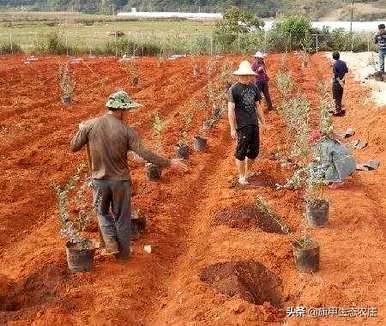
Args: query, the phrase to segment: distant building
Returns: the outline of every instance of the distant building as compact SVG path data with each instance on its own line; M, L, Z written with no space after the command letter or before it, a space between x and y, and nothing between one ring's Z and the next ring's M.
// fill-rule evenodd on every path
M221 20L224 16L220 13L205 13L197 12L199 13L177 12L136 12L136 8L132 8L130 12L121 12L116 15L120 17L143 18L183 18L187 19L208 20Z

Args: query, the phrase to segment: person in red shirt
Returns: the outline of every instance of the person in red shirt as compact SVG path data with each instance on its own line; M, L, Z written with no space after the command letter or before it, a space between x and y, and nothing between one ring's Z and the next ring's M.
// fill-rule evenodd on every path
M267 108L268 111L272 111L273 109L272 103L269 91L269 78L267 74L266 67L264 61L265 54L260 52L256 52L255 56L254 54L255 61L252 66L252 70L256 73L256 78L255 82L257 87L259 90L264 96L266 102Z

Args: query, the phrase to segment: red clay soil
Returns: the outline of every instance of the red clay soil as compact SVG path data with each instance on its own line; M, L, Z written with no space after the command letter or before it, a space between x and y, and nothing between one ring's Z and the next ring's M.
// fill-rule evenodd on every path
M267 233L257 228L239 229L223 225L213 226L213 217L218 211L231 206L237 207L253 202L256 195L263 197L291 229L298 231L302 215L302 193L285 190L277 191L271 186L245 190L228 187L235 176L233 157L234 144L230 137L226 119L222 119L217 127L208 132L209 148L205 153L193 153L189 160L190 173L180 176L166 170L160 183L147 182L142 164L130 161L133 184L133 206L149 219L147 231L134 245L134 256L126 263L119 263L110 258L96 257L94 272L84 274L72 274L67 269L64 249L65 239L60 237L53 183L63 184L85 157L84 152L71 154L67 146L80 121L103 113L106 96L118 88L123 88L145 106L130 116L129 124L135 127L151 148L152 142L151 117L157 110L168 123L163 137L162 152L169 157L173 156L182 126L182 111L195 111L190 137L198 133L204 119L208 117L211 109L200 111L193 108L194 99L202 100L207 77L204 73L208 58L198 59L201 73L196 79L190 58L163 61L159 68L155 59L144 58L134 61L140 72L139 86L130 86L126 67L114 58L95 59L85 58L83 62L70 64L76 79L76 95L74 104L67 108L62 107L57 80L58 63L70 61L65 57L40 57L37 62L26 65L24 56L0 57L0 167L1 171L0 232L0 324L21 325L256 325L287 323L291 325L385 325L385 256L384 249L386 200L383 191L386 185L385 150L386 137L383 131L386 121L386 110L375 109L371 102L363 103L369 91L349 78L345 98L348 115L335 121L337 128L355 127L356 136L369 142L369 147L354 153L359 162L378 157L382 163L377 171L356 173L344 188L328 192L332 203L328 227L312 231L312 237L321 244L321 270L315 274L301 274L295 269L288 237L282 234ZM317 110L319 80L330 77L327 59L319 54L312 57L309 66L302 71L299 56L292 54L287 57L286 64L294 79L297 89L311 100L313 110ZM270 158L278 145L284 142L283 124L276 112L267 115L268 127L262 134L262 154L255 167L270 179L289 175L291 171ZM309 307L378 307L378 318L344 317L312 318L286 318L286 308L302 305ZM254 304L247 301L251 280L239 275L239 262L256 262L258 274L264 271L281 281L275 283L275 299L265 298L266 302ZM231 296L228 287L223 291L205 282L204 272L212 266L231 266L225 279L242 291ZM272 55L267 58L274 102L278 104L279 98L274 79L279 67L280 55ZM252 282L254 291L264 293L267 278L262 278L262 285ZM214 60L216 76L224 58ZM142 251L145 244L152 245L152 254ZM214 283L221 283L222 274L214 277ZM234 67L241 58L229 58Z

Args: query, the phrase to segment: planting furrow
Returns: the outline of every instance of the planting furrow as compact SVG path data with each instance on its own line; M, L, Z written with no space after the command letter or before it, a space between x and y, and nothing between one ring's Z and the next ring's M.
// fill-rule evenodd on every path
M44 105L36 106L34 110L26 112L23 116L25 123L25 127L30 126L27 130L17 131L13 129L2 143L2 152L6 159L1 163L5 169L12 167L12 176L19 175L24 182L16 188L6 181L2 185L9 202L15 202L15 206L19 201L19 194L28 192L31 187L30 181L44 175L49 180L54 181L54 177L59 171L70 170L74 171L76 163L73 156L68 151L68 144L69 138L76 126L76 120L80 121L89 117L91 112L97 113L104 103L105 99L102 95L99 100L101 103L80 112L75 108L83 106L81 102L63 114L56 100L45 99ZM25 213L16 221L12 222L12 213L5 213L2 218L2 228L12 230L10 234L1 237L0 241L3 246L14 241L14 237L23 229L25 235L34 226L39 218L30 218L31 214ZM54 196L49 183L44 184L34 183L43 194L36 198L36 203L32 204L36 210L48 209L47 204L54 205ZM188 99L192 92L197 92L204 83L193 81L181 96ZM144 130L149 129L151 123L146 115L138 119L139 127L143 136L150 136ZM167 116L176 114L179 108L175 106L167 106ZM49 151L52 159L42 161L39 154L43 151ZM183 68L179 68L178 73L185 75ZM9 180L9 176L4 176L5 180ZM41 201L37 198L46 198ZM152 112L148 113L150 119ZM71 162L70 166L65 162ZM42 116L43 112L48 114ZM17 153L13 150L17 148ZM170 154L174 152L166 151ZM162 103L158 103L164 107Z
M282 301L280 290L284 285L272 284L272 292L266 293L267 297L260 297L262 283L269 284L270 280L259 278L270 274L277 282L281 283L283 267L288 264L288 239L285 235L266 233L259 227L253 227L247 224L240 230L237 226L237 212L254 205L257 193L268 200L288 224L292 226L298 214L296 207L297 197L287 192L278 196L270 186L249 190L238 190L230 186L236 173L233 156L233 146L228 146L231 142L227 122L223 121L219 127L222 137L223 154L216 163L217 167L208 179L207 185L203 186L204 197L192 212L190 219L195 222L188 235L189 248L177 261L174 272L168 280L167 286L169 290L153 308L153 312L146 320L147 325L189 324L200 325L222 325L226 324L259 325L265 321L277 321L282 319L284 313L280 308ZM282 177L278 163L262 158L255 164L255 169L262 171L265 176L279 182ZM272 136L277 133L276 127L280 122L274 113L266 116L271 127L262 136L262 151L269 152L273 143ZM228 225L216 222L217 216L232 211ZM244 285L237 282L241 277L244 281ZM214 284L208 286L205 282L206 279ZM279 132L275 137L280 138L284 136ZM265 301L269 302L268 306L261 306ZM272 94L276 97L277 92L274 88ZM262 274L257 271L269 269ZM241 219L240 224L246 223ZM281 204L285 201L286 205Z
M136 164L132 164L134 206L141 209L148 218L149 232L141 242L134 246L134 258L125 266L101 258L97 259L95 274L88 276L68 274L63 254L62 243L58 243L58 229L54 194L49 187L50 182L64 181L75 169L77 159L67 151L69 133L85 113L72 111L71 115L52 124L53 128L34 129L29 136L33 140L28 143L17 139L18 151L12 153L13 160L17 160L17 155L24 159L16 162L17 170L10 160L5 163L13 171L4 177L10 181L3 184L14 209L24 218L12 223L12 213L3 205L1 209L6 218L1 226L7 233L2 240L1 264L6 267L1 272L15 282L12 286L13 298L7 298L8 312L0 312L0 321L10 321L16 318L32 321L37 311L44 310L50 311L51 307L59 308L79 323L98 323L107 319L131 322L142 320L149 302L156 299L157 291L164 291L162 279L166 277L175 259L186 247L184 240L191 221L186 219L186 212L194 201L201 199L200 187L213 168L219 152L194 155L191 160L192 173L182 177L175 177L166 172L161 183L151 184L145 182L143 169ZM193 87L188 87L182 95L188 98L192 92L199 92L204 83L192 81ZM142 246L145 242L153 245L154 255L143 254ZM145 125L150 123L143 116L137 120L144 127L141 133L147 134ZM51 279L53 273L57 276L48 288L42 286ZM167 114L172 116L180 107L172 106ZM15 174L23 182L22 186L17 185L14 181ZM90 303L94 307L92 313L89 309ZM112 275L110 279L105 279L104 275ZM191 197L192 190L198 197ZM24 287L25 283L31 284L31 287ZM47 110L52 109L52 105L47 105ZM29 191L32 187L37 188L33 192ZM23 299L24 294L28 296L28 300ZM127 307L132 307L129 315ZM24 203L19 199L25 197ZM109 313L105 312L108 305ZM20 139L25 135L19 134ZM136 284L134 287L127 284ZM19 258L16 262L14 256Z

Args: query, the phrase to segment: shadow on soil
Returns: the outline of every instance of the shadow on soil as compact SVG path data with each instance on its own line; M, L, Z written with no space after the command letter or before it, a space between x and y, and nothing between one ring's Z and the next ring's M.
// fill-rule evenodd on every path
M69 278L69 273L64 266L53 265L47 265L22 280L15 282L0 274L0 323L12 320L23 319L28 319L42 309L47 309L48 307L59 306L68 310L74 309L73 305L70 301L65 299L60 296L60 289L64 287L66 282Z
M270 271L263 265L256 261L249 260L245 261L235 261L219 263L209 266L203 269L200 276L201 281L206 283L219 292L230 297L238 296L242 299L257 305L262 305L266 302L277 308L282 307L282 296L280 287L282 282L280 278Z

